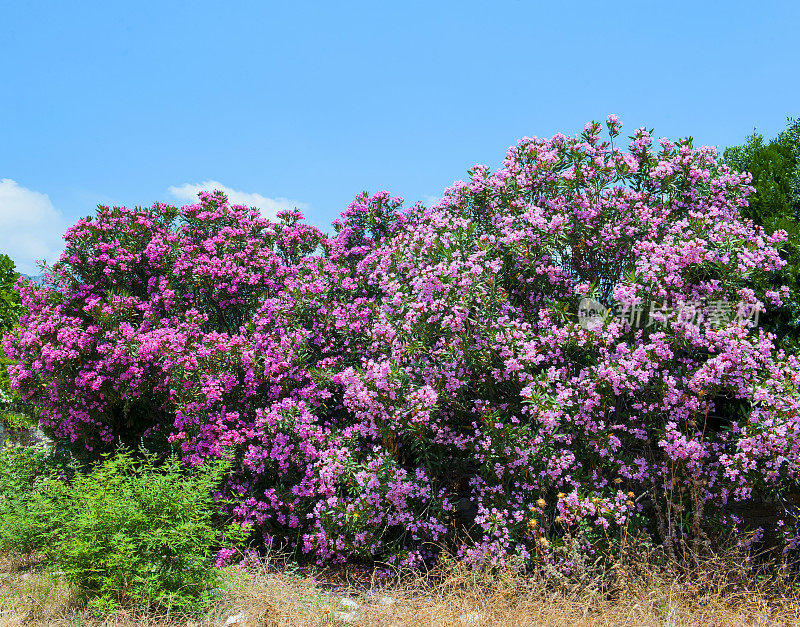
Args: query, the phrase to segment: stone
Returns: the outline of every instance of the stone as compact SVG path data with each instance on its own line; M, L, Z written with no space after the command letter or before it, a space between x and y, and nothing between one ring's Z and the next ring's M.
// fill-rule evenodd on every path
M356 622L356 613L352 611L348 612L344 612L338 611L334 613L334 619L343 622L348 623L352 623Z

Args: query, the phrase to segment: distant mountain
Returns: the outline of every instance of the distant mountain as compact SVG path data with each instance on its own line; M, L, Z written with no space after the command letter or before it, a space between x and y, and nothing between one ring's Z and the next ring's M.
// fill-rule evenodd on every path
M35 275L35 276L22 273L19 275L30 280L35 283L40 284L44 283L43 282L43 275Z

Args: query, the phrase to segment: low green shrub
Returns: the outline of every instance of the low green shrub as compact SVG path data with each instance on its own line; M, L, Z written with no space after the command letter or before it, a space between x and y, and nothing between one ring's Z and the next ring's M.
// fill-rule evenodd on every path
M0 450L0 552L6 553L25 554L36 552L48 545L55 530L52 514L54 503L47 489L49 477L57 477L65 468L57 456L49 454L43 446L27 447L4 444Z
M213 564L213 551L223 539L230 544L243 541L246 531L236 525L220 529L214 495L227 466L225 463L206 464L190 472L182 468L175 457L160 462L152 455L134 456L129 450L106 456L90 470L81 470L74 466L61 475L47 468L47 457L39 450L16 447L3 450L0 490L19 493L9 500L15 505L0 508L1 547L18 551L41 550L47 565L62 572L64 577L90 606L101 611L132 605L182 612L202 610L212 602L208 591L220 584L220 572Z

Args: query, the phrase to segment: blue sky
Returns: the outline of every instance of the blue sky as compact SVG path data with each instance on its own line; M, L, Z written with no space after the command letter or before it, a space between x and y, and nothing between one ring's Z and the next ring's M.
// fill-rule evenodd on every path
M259 2L0 2L0 82L0 250L11 254L22 272L35 272L34 259L54 260L62 230L99 204L149 205L156 201L186 204L200 184L213 180L228 189L237 200L259 205L267 214L284 205L299 205L312 223L325 228L361 190L386 189L410 202L435 198L475 162L497 167L507 147L523 136L579 132L585 122L616 112L629 133L642 124L655 129L656 136L693 136L698 144L727 145L739 143L755 128L770 137L784 128L787 116L800 116L800 46L797 39L800 2L522 2Z

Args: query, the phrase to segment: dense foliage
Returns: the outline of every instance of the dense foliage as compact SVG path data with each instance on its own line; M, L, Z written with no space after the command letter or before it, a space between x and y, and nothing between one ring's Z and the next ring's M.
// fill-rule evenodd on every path
M743 145L725 149L724 162L734 170L751 173L754 193L749 196L747 206L742 209L742 216L751 219L770 233L779 230L787 231L787 240L783 246L782 257L788 262L780 271L764 279L764 285L775 289L782 285L789 285L792 293L785 299L785 306L767 313L761 322L764 328L776 334L779 345L795 353L800 349L800 120L790 120L788 128L766 144L762 135L754 132Z
M735 531L740 521L725 511L725 503L796 490L799 470L798 360L774 349L772 338L750 320L757 311L780 306L787 290L758 287L784 264L777 250L787 233L770 234L740 215L752 190L748 176L719 165L713 149L663 139L654 147L649 131L638 129L626 150L617 146L620 123L610 115L606 141L599 123L588 124L580 136L520 140L495 174L475 165L468 180L454 184L435 207L409 207L384 192L356 196L329 237L304 223L299 212L284 212L276 224L216 193L201 193L198 205L130 209L105 207L68 230L65 251L48 285L22 285L25 308L20 331L4 338L14 385L42 410L42 422L51 433L97 454L119 439L178 449L189 466L210 458L228 458L235 466L225 491L236 500L229 513L258 530L259 538L321 561L382 557L412 566L425 559L427 543L453 542L472 564L505 564L544 560L569 573L568 547L579 541L613 543L636 526L673 550L690 538L699 551L722 524ZM577 313L588 296L617 312L586 323ZM793 542L792 520L782 527Z

